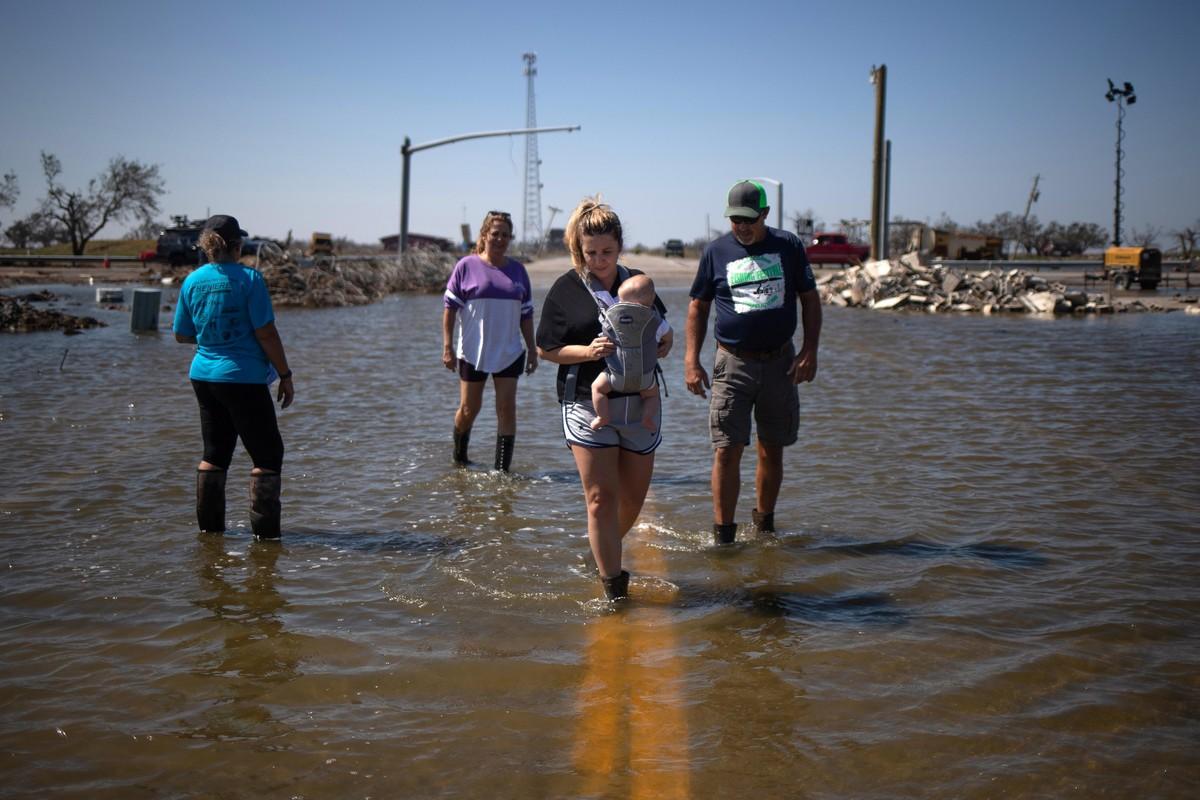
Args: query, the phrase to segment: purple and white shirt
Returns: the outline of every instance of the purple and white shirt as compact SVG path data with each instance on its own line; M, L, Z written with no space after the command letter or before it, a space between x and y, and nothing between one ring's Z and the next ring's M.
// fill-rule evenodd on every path
M453 269L444 294L444 307L458 311L459 327L457 357L473 365L476 370L488 373L498 372L511 365L524 351L524 342L520 329L521 320L532 319L533 311L531 284L525 266L508 257L502 267L493 267L475 253L460 260Z

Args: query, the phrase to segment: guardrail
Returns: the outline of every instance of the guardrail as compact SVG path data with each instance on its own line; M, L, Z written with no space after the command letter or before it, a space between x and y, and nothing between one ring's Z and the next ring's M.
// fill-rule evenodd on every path
M1014 268L1028 270L1053 269L1073 269L1086 270L1103 268L1103 260L1061 260L1055 261L1037 260L950 260L934 259L930 261L930 265L940 265L950 267L976 269L1000 269L1005 270ZM1195 262L1180 260L1164 260L1161 265L1165 271L1168 267L1183 268L1186 273L1196 270Z
M142 262L141 258L137 256L73 255L22 255L0 254L0 264L19 264L60 263L64 262L77 263L100 263L107 261L115 263L126 262Z

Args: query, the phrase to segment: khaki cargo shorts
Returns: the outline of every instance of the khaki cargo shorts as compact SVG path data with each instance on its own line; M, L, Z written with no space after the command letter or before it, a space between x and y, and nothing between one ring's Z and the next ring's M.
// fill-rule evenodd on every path
M798 387L791 380L789 371L795 357L794 346L789 343L778 355L766 360L743 358L720 347L716 348L712 379L709 421L711 438L715 448L749 444L752 413L759 441L769 445L787 446L796 442L798 435L799 409Z

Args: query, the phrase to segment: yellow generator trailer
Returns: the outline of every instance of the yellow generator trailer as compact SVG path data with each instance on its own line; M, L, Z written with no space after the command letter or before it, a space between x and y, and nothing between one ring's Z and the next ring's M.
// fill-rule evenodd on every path
M332 256L334 253L333 239L331 233L317 232L312 232L308 253L311 256L319 256L323 255Z
M1144 290L1155 290L1162 276L1161 251L1156 248L1146 247L1122 247L1112 246L1105 251L1103 263L1105 277L1113 282L1117 288L1129 288L1136 280Z

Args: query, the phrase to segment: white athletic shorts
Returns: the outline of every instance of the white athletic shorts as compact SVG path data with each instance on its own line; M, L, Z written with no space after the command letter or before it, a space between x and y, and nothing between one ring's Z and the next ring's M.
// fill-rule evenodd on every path
M616 447L639 454L653 453L661 443L661 402L653 431L642 426L642 399L638 394L609 399L609 405L611 422L598 430L593 430L589 425L596 415L590 399L562 403L562 420L563 432L567 446L578 445L593 448Z

